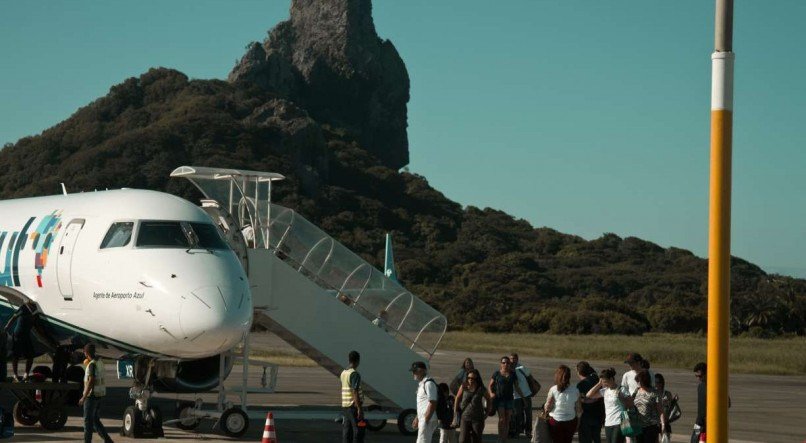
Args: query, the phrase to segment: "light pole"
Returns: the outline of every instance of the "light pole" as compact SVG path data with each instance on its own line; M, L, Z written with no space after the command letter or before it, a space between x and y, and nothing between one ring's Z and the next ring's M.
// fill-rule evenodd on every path
M728 441L728 367L730 295L730 250L732 131L734 54L732 50L733 0L716 0L715 19L715 50L712 56L710 197L709 208L709 254L708 299L707 368L707 381L706 429L707 441L722 443Z

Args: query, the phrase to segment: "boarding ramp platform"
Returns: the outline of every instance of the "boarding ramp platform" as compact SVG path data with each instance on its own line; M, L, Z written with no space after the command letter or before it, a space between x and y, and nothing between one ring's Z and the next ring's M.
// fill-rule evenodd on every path
M447 320L443 315L293 210L270 202L272 182L283 179L279 174L216 168L180 167L171 176L187 178L205 195L202 206L217 224L242 260L250 280L255 311L254 322L266 327L337 377L346 365L348 352L356 349L362 356L360 367L366 397L382 407L403 410L415 408L415 384L408 370L414 360L431 360L447 328ZM339 390L334 386L334 398Z

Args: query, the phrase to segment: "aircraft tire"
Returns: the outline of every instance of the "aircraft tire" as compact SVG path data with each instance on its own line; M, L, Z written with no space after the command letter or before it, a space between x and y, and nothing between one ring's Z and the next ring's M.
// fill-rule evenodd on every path
M383 419L378 419L374 420L366 420L367 428L368 429L374 432L377 432L383 429L387 425L387 420ZM382 408L378 405L371 405L364 409L367 411L376 411Z
M177 428L188 431L193 430L197 428L201 422L201 420L197 418L186 418L189 414L187 413L195 408L195 402L180 402L177 406L175 417L181 421L176 422Z
M227 436L233 438L238 438L244 435L248 429L249 425L249 418L246 413L237 407L233 407L223 412L219 421L222 432Z
M13 407L13 416L16 422L25 426L34 426L39 421L40 411L33 405L26 401L17 401Z
M125 411L123 418L123 424L121 432L124 436L131 438L140 438L142 434L143 419L139 410L133 406L128 406Z
M152 434L158 437L163 437L164 435L162 424L163 422L163 417L160 409L156 406L149 406L147 410L148 419L147 421Z
M60 430L65 426L68 416L66 409L64 407L56 406L47 406L42 408L40 415L40 424L43 429L50 431L56 431Z
M416 417L416 410L412 409L406 409L401 412L398 417L397 424L399 430L401 434L408 436L416 435L417 431L413 426L413 422Z

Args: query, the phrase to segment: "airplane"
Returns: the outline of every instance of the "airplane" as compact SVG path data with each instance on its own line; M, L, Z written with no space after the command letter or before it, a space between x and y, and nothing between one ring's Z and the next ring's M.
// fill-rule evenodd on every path
M130 394L137 402L124 413L124 430L128 436L139 436L156 421L161 432L161 414L147 403L152 392L200 392L212 389L225 374L219 374L219 355L235 346L251 328L253 309L249 281L237 256L225 241L211 219L202 209L179 197L155 191L122 189L0 201L0 320L4 325L20 304L33 300L41 312L39 325L47 337L37 343L37 355L55 352L44 343L53 343L70 352L79 350L87 343L95 343L99 356L110 359L128 359L134 361L134 385ZM84 373L80 366L73 366L71 380L81 382Z

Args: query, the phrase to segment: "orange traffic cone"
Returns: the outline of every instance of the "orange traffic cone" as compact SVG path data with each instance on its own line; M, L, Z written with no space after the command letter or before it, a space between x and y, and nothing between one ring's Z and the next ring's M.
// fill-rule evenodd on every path
M273 414L272 412L268 412L261 443L278 443L278 441L275 430Z

